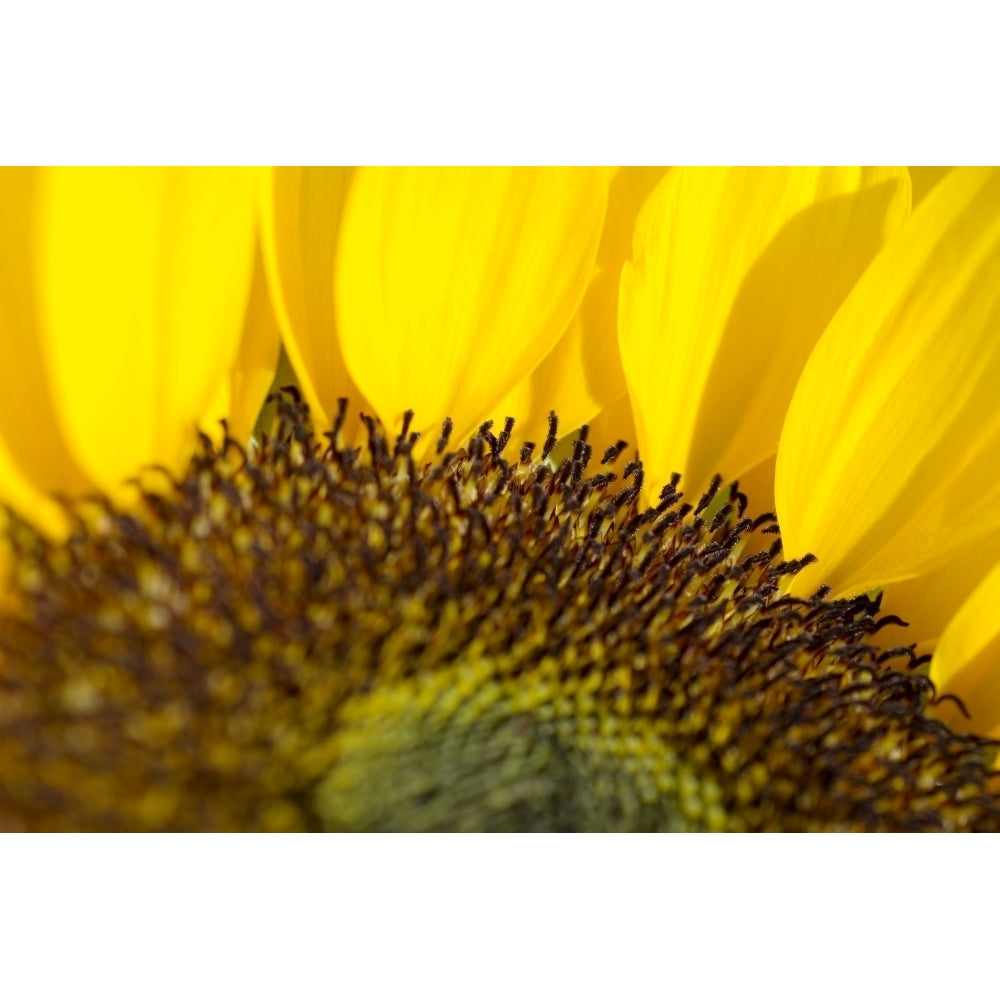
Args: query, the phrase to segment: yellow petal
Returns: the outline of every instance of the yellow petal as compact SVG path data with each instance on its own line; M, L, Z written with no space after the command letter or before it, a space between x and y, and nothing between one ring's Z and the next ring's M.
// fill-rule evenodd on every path
M959 729L1000 738L1000 565L996 565L981 582L962 605L943 633L932 660L930 674L940 693L954 695L962 700L972 719L966 720L954 703L944 700L937 711L945 721Z
M254 247L255 177L251 169L193 168L59 168L43 173L40 182L36 262L43 348L59 429L83 470L94 483L115 494L123 481L147 464L160 463L179 471L191 450L196 422L202 416L223 373L229 369L237 351L250 282Z
M785 408L807 356L841 301L886 239L902 222L909 210L909 183L905 168L676 168L668 172L643 207L636 229L632 261L622 271L619 310L619 339L651 498L674 471L683 474L687 492L700 493L716 472L733 479L775 454Z
M66 495L66 491L60 487L53 489L40 487L24 473L18 463L13 459L11 450L2 434L0 434L0 504L10 507L22 517L31 521L54 538L64 538L68 527L68 522L60 505L53 499L53 495ZM2 537L5 533L4 511L0 507L0 567L2 567ZM4 588L0 581L0 592Z
M423 447L433 444L444 417L453 417L456 442L471 433L481 420L491 415L505 394L540 362L566 330L587 289L601 234L607 198L607 173L598 169L524 168L360 168L355 175L344 216L335 268L335 299L342 350L349 371L386 426L397 428L406 409L416 410L415 429L424 433Z
M997 406L1000 356L1000 171L958 168L937 185L862 278L823 336L801 377L783 430L776 472L776 498L786 553L795 556L812 551L820 560L795 579L794 592L803 593L822 581L844 594L879 588L894 581L948 579L938 571L1000 530L1000 410ZM965 595L943 588L932 597L949 614ZM916 621L914 639L929 631Z
M907 629L892 633L880 633L887 645L916 643L920 654L932 651L959 603L1000 559L1000 533L976 539L956 548L943 565L912 578L887 584L884 589L883 608L909 623Z
M633 459L637 453L635 422L630 399L627 393L613 403L605 407L588 422L595 446L608 447L620 441L625 441Z
M38 277L34 264L38 253L37 212L42 178L39 169L0 168L0 363L0 499L54 534L64 525L57 505L46 499L51 493L72 494L85 490L89 483L66 446L56 421L54 404L43 355L40 324Z
M773 513L775 508L774 497L774 479L776 456L772 455L757 465L740 475L739 480L739 489L748 497L748 505L745 512L746 516L755 518L764 513ZM750 544L760 543L761 548L767 548L774 540L773 536L755 532L748 540Z
M333 292L334 268L345 200L354 168L330 167L289 167L272 169L266 189L263 217L263 249L272 299L285 346L317 426L329 426L341 397L351 400L350 424L355 427L360 409L364 407L363 397L346 369L336 328Z
M612 404L606 407L588 421L589 432L588 441L594 450L596 460L600 461L608 449L624 443L614 460L610 460L601 471L612 471L620 475L626 465L637 458L635 426L629 397L626 393ZM572 455L573 445L576 435L573 431L568 431L553 454L553 459L557 462Z
M249 440L261 409L276 374L281 343L280 333L270 298L262 256L259 247L255 255L251 289L238 352L231 370L225 374L203 421L203 428L211 434L224 418L232 438L245 445Z
M497 407L493 417L499 422L511 415L516 417L515 439L543 441L548 429L548 413L555 410L563 432L571 432L623 398L628 393L617 342L617 302L620 271L630 252L635 222L642 205L667 168L661 167L622 167L615 173L609 188L607 213L592 280L571 326L531 374L521 380Z
M931 190L952 168L947 166L912 166L908 168L911 180L913 207L922 201Z

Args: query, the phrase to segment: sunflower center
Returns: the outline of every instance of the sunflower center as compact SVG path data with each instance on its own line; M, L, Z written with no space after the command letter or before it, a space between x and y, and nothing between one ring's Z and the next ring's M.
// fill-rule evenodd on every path
M509 456L510 421L498 435L486 424L465 448L450 450L447 424L431 461L417 465L408 423L395 439L369 420L364 448L341 442L342 410L333 431L318 439L300 401L281 398L277 423L251 462L236 443L204 441L186 476L124 513L100 498L71 505L76 529L58 546L10 514L13 596L0 618L0 826L10 829L401 829L412 830L903 829L1000 828L1000 801L990 783L991 743L954 732L925 714L934 694L908 647L880 652L870 640L881 624L874 601L783 597L783 584L801 565L783 561L773 515L748 519L744 495L718 480L696 504L685 503L676 476L653 509L641 506L642 467L633 462L615 475L620 443L595 457L584 430L558 467L547 461L556 441L555 421L543 448Z

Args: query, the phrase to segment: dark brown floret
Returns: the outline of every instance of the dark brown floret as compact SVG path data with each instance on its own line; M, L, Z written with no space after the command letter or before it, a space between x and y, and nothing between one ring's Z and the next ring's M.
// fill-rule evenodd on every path
M484 426L465 448L451 451L447 424L434 454L416 462L409 424L392 440L371 420L363 449L342 443L343 408L332 433L315 438L301 402L283 399L278 424L251 461L231 439L218 448L206 439L186 475L124 513L100 498L71 506L75 527L69 542L57 546L11 515L13 597L0 616L0 829L406 829L410 830L999 829L1000 803L991 774L992 743L953 732L926 714L935 692L906 647L880 652L869 640L884 623L874 601L784 597L782 585L802 564L782 561L780 537L766 547L774 517L745 518L746 497L718 480L694 505L684 502L675 476L652 509L642 506L642 466L631 462L622 483L594 458L584 433L560 466L505 455L512 428ZM620 443L598 454L611 464L624 449ZM552 452L555 420L541 452Z

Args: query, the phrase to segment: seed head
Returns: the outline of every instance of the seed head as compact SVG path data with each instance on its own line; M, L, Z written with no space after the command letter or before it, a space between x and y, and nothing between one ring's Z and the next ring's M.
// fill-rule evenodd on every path
M447 423L431 461L415 463L409 417L395 439L369 418L364 448L342 442L343 406L332 432L317 438L300 401L280 398L276 425L250 459L228 436L218 447L205 437L187 473L123 512L101 497L66 505L75 525L68 541L57 545L9 514L13 593L0 615L0 827L5 829L332 830L516 830L999 829L1000 805L990 768L993 743L954 732L926 714L935 693L909 646L881 652L871 640L883 624L876 600L790 599L782 586L803 564L783 561L774 516L746 517L746 497L719 480L694 504L685 501L675 476L652 509L641 505L643 469L636 461L614 473L623 444L593 452L584 429L558 467L545 460L556 442L555 419L539 454L507 455L512 421L497 434L485 423L464 449L451 450Z

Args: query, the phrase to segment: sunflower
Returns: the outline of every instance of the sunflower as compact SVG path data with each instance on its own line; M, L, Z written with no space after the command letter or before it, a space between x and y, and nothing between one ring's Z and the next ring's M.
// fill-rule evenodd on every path
M744 169L301 169L254 171L5 172L0 317L14 334L0 346L0 487L7 502L7 585L0 634L0 821L9 828L324 829L944 829L1000 827L989 740L998 713L992 599L997 587L996 426L991 404L1000 358L995 342L1000 180L991 170L920 176L919 204L905 168ZM301 388L280 396L275 421L246 442L276 363L278 329Z

